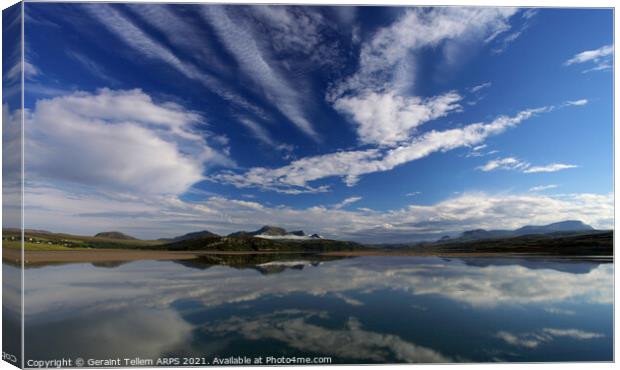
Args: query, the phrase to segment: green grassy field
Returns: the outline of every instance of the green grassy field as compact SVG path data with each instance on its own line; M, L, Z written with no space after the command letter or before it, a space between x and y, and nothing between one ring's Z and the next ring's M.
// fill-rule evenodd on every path
M26 242L24 245L25 250L36 251L43 251L66 250L86 250L90 248L72 247L67 247L60 245L38 244L30 242ZM17 241L10 241L4 240L2 244L3 248L16 249L20 249L20 243Z
M157 249L157 246L166 243L162 241L136 240L126 240L74 235L57 233L48 233L26 232L24 246L26 250L40 251L53 250L73 250L96 249ZM3 230L3 246L12 249L20 249L19 240L20 236L19 232Z

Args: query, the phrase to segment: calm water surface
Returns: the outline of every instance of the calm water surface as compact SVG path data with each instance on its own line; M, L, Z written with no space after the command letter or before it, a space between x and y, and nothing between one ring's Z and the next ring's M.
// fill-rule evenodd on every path
M213 261L144 261L119 264L74 264L29 268L26 272L26 359L56 359L59 353L82 358L188 356L212 357L241 356L332 356L335 363L538 361L612 361L613 264L605 263L513 258L497 259L483 258L451 259L431 257L365 257L320 261L304 255L278 261L250 260L219 261L229 265L213 265Z

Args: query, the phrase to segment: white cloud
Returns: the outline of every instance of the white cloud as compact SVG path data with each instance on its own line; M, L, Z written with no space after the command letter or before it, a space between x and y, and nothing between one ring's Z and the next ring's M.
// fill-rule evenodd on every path
M587 73L592 72L605 70L609 70L613 68L613 66L611 63L611 61L604 61L606 62L602 62L595 66L591 68L583 70L582 73Z
M543 166L533 166L528 168L523 171L525 173L532 173L551 172L555 172L566 169L576 168L579 166L571 164L552 163L552 164L547 165Z
M535 348L540 344L540 340L537 336L532 338L531 336L526 336L513 334L505 331L501 331L496 334L496 337L511 345L516 346L530 348Z
M360 50L358 70L350 76L332 85L326 95L327 101L333 104L336 110L349 114L355 122L359 138L362 143L384 145L393 145L412 138L413 129L421 124L459 110L461 97L453 92L426 98L407 96L407 92L413 85L416 66L416 53L426 48L443 48L449 43L452 49L460 48L459 42L464 41L492 39L498 31L510 28L508 20L517 10L510 8L467 8L445 7L428 9L416 8L408 9L393 23L376 31L370 40L363 43Z
M357 196L353 196L355 197L350 197L345 199L341 202L333 206L334 209L340 209L348 205L359 201L363 199L364 198Z
M476 93L480 91L488 88L492 86L492 83L490 82L486 82L481 84L480 84L473 87L469 90L473 93Z
M487 162L485 165L478 167L478 169L486 172L491 171L498 169L511 170L520 170L525 168L529 166L528 162L524 162L513 157L509 157L505 158L497 159Z
M613 45L607 45L601 47L597 49L584 51L577 54L573 57L565 62L565 65L570 65L588 62L591 61L598 61L602 58L604 58L612 55L614 51Z
M540 9L538 8L528 8L523 10L522 17L526 19L530 19L537 15Z
M578 99L580 100L568 101L565 104L565 105L570 106L582 106L588 104L588 99Z
M303 101L297 90L292 87L270 63L258 45L253 33L245 27L244 23L238 20L233 20L223 6L206 6L200 8L204 16L214 28L220 39L227 49L235 58L247 77L254 81L263 91L271 102L294 124L307 135L315 139L320 138L311 123L304 116L302 105Z
M509 29L508 19L518 10L512 8L452 7L442 7L429 9L415 8L407 10L404 15L392 24L378 30L370 41L363 44L360 54L360 70L331 92L332 100L350 90L362 90L370 87L374 89L381 89L391 82L394 71L398 71L403 63L409 63L416 57L412 53L425 47L436 47L446 40L471 39L483 40L489 38L499 30Z
M387 150L372 149L352 151L344 151L299 159L283 167L272 169L261 167L255 167L242 174L225 172L209 177L214 181L229 183L241 188L252 187L288 193L317 192L328 190L325 185L318 187L313 186L308 183L318 180L335 176L342 177L348 186L354 186L361 175L372 173L388 171L402 164L426 157L435 152L452 150L458 147L480 145L487 137L501 133L509 128L517 125L536 114L549 111L548 107L524 110L511 117L501 116L488 123L476 123L457 128L440 131L429 131L397 147Z
M11 112L9 105L5 103L2 106L2 160L3 184L9 184L9 181L18 181L21 177L22 153L22 109L17 109Z
M612 61L614 50L613 45L606 45L597 49L584 51L577 54L573 57L565 62L564 65L567 66L586 63L595 64L595 66L582 71L582 73L612 69L613 68Z
M554 189L558 187L558 185L552 184L548 185L543 185L531 187L529 190L531 192L538 192L547 190Z
M268 131L262 126L258 123L253 120L246 117L239 117L238 120L241 123L252 132L257 139L268 145L272 146L276 145L274 141Z
M551 342L559 337L565 337L577 340L589 340L604 337L604 334L584 331L579 329L570 329L544 328L539 331L514 334L506 331L501 331L496 334L496 337L511 345L520 347L531 348L536 348L542 344Z
M158 60L169 65L188 78L207 81L206 76L202 73L193 65L180 60L171 50L159 43L118 11L115 8L105 4L85 4L83 6L86 11L105 26L107 29L125 43L130 46L138 52L152 59Z
M565 329L549 328L545 328L542 330L546 333L551 335L555 337L566 337L579 340L586 340L604 337L606 335L599 333L589 332L578 329Z
M457 93L452 92L426 99L422 99L418 97L405 97L399 96L393 91L382 93L368 92L362 95L341 98L335 101L334 106L338 111L348 114L353 118L357 126L357 132L361 142L365 144L374 144L392 146L410 138L414 129L424 123L443 116L462 107L457 103L462 99Z
M560 315L567 315L571 316L576 314L576 311L572 310L563 309L555 307L548 307L550 308L545 308L545 311L551 314Z
M201 62L201 66L220 75L227 76L230 72L225 65L216 55L213 50L218 47L211 40L204 27L192 17L183 16L173 10L176 7L165 4L128 4L128 8L132 10L132 13L139 17L151 26L156 28L171 44L189 54L197 60Z
M202 179L203 165L233 163L207 144L207 139L193 129L193 125L203 123L202 117L174 103L166 102L154 102L151 97L140 90L117 91L103 89L93 93L80 92L70 95L37 101L34 110L27 115L26 133L27 171L40 178L82 185L95 186L99 189L143 193L163 193L180 194Z
M421 194L421 192L417 191L413 191L415 192L410 192L405 195L407 196L416 196Z
M498 153L498 151L497 150L493 150L486 152L481 151L486 148L487 148L487 144L480 144L482 145L477 145L472 148L471 149L465 156L466 158L487 156Z
M419 233L434 233L457 232L476 228L495 229L515 229L528 224L540 225L572 219L577 219L600 229L613 228L613 194L575 194L550 196L536 193L517 194L467 193L452 196L437 203L426 205L413 204L396 209L381 211L366 209L339 209L328 206L317 206L298 208L282 205L267 205L254 201L231 199L206 194L203 201L184 201L173 195L161 195L151 194L129 195L103 191L101 187L71 188L32 183L26 189L25 199L30 227L83 234L93 234L102 230L116 229L138 237L147 238L171 237L187 232L205 229L224 235L234 231L255 229L265 224L279 225L289 230L302 229L309 233L318 233L327 237L368 242L399 242L419 240Z
M224 99L240 108L262 117L266 116L264 110L249 102L243 97L230 89L211 74L206 73L189 61L180 59L172 50L152 37L114 7L106 4L82 4L85 10L134 52L143 57L166 64L187 78L198 82ZM180 27L179 22L175 22L173 18L166 18L165 25L161 23L168 13L161 9L163 16L157 12L157 16L151 17L149 23L154 24L162 31L168 30L166 33L170 39L178 40L178 34L171 36L170 27ZM193 52L197 49L191 45L197 41L193 40L188 45L186 41L185 47L191 46L188 52ZM144 9L151 9L151 12L156 11L157 6L153 5ZM184 33L188 28L180 28ZM174 28L178 32L179 28Z
M277 6L260 6L251 8L251 16L258 22L253 26L257 33L266 34L265 42L276 54L285 56L296 63L304 63L310 61L309 68L325 67L334 68L340 67L343 59L341 55L344 50L336 39L336 25L322 15L317 7ZM340 8L347 13L355 12L355 7L333 7Z
M478 167L477 169L487 172L499 169L508 170L514 170L527 173L555 172L566 169L577 168L577 165L569 164L554 163L543 166L533 166L529 163L513 157L506 157L508 158L503 158L492 160L483 165Z
M527 9L520 13L523 22L520 27L516 30L512 32L501 32L506 33L503 37L499 37L496 46L491 51L497 54L502 53L515 41L531 26L533 19L539 11L536 9ZM508 28L505 29L508 31Z
M114 83L118 83L118 81L110 76L102 66L97 62L84 54L71 50L67 50L67 55L75 60L83 66L92 76L97 77L108 82Z
M12 66L3 77L8 83L12 83L17 82L21 80L22 69L22 65L21 61ZM33 64L26 60L23 65L24 66L23 71L25 79L32 79L37 76L41 73L39 69Z
M2 221L3 227L20 227L22 219L22 186L23 176L21 171L22 167L22 110L18 109L11 111L8 104L4 103L2 107Z

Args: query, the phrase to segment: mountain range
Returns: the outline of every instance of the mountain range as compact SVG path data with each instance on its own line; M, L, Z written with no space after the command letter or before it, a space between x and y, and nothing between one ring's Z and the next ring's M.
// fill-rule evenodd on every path
M326 239L316 235L308 235L301 231L287 232L283 227L265 226L255 231L233 233L227 236L221 236L206 230L181 235L171 239L149 240L140 240L117 231L102 232L92 236L83 236L28 229L24 230L26 248L74 248L191 251L246 252L295 252L376 251L396 249L427 253L530 253L552 255L575 255L608 256L613 254L613 230L596 230L580 221L566 221L540 226L526 226L513 230L490 230L478 229L447 235L441 238L437 235L432 239L422 242L411 241L407 243L395 244L361 244L349 241ZM3 229L3 243L17 243L21 235L21 229Z
M479 229L468 230L458 234L445 235L440 238L432 234L426 235L411 235L411 243L393 243L397 245L410 244L419 242L428 243L434 240L438 243L449 242L451 243L506 238L529 235L538 235L556 233L571 233L595 231L593 227L578 220L568 220L544 225L527 225L514 230L502 229L489 230ZM276 240L295 240L299 241L324 239L318 234L307 235L303 230L289 231L281 227L266 225L255 231L239 231L228 234L227 238L244 238L253 237ZM207 230L188 233L171 238L157 239L162 242L177 242L212 237L223 237L217 234ZM100 238L120 240L138 240L133 237L117 231L107 231L96 234L95 238ZM387 242L381 245L388 245L391 243Z
M596 230L591 226L586 224L581 221L573 220L569 220L540 226L535 226L529 225L513 230L492 230L478 229L466 231L462 233L457 237L453 237L445 236L439 239L438 242L446 242L444 241L457 242L461 241L464 242L480 240L504 238L514 237L528 235L535 235L557 233L567 233L591 231Z
M322 237L317 234L308 235L302 230L287 232L284 228L266 225L261 228L257 230L252 232L242 231L235 232L228 235L228 237L259 237L267 239L288 239L292 240L309 239L322 239Z

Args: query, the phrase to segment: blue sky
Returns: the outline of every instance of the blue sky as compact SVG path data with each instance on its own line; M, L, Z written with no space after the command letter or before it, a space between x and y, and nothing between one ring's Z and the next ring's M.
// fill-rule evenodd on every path
M220 233L272 224L333 237L366 241L404 241L474 228L510 228L576 218L605 229L613 226L612 153L612 102L613 14L611 10L577 9L219 6L205 5L27 4L26 9L26 169L29 181L26 226L87 234L113 228L141 237L162 237L205 228Z

